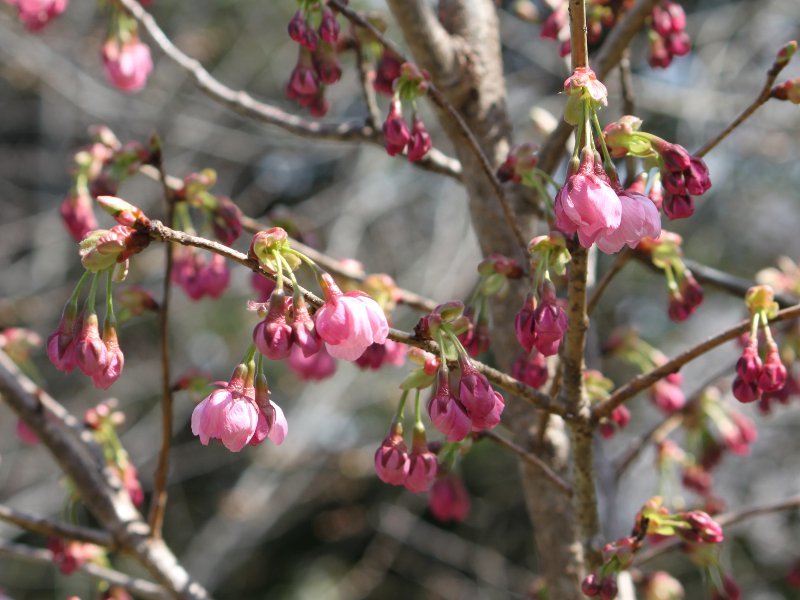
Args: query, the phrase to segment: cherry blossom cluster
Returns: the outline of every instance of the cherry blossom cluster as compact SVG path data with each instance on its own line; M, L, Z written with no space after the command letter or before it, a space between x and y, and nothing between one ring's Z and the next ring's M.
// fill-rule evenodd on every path
M746 345L736 365L736 374L732 386L734 397L741 402L748 403L758 400L762 394L779 392L786 384L788 372L781 359L779 348L773 338L769 325L769 321L779 309L774 299L774 291L768 286L753 286L748 290L745 300L751 315L751 332ZM767 343L766 352L763 361L759 353L759 340L758 336L759 326L764 333Z
M411 63L402 63L399 74L393 81L393 91L388 114L383 125L384 145L387 152L390 156L394 156L405 151L409 161L414 162L422 159L432 148L432 141L426 128L416 109L416 100L427 92L428 76ZM413 108L412 125L410 131L402 113L403 102L411 104Z
M650 196L670 219L689 218L694 212L694 201L692 196L701 196L710 189L711 185L708 169L702 158L691 155L683 146L671 143L655 135L641 130L642 120L634 116L626 115L606 127L603 133L606 144L613 157L631 156L642 159L645 169L658 169L658 173L654 178Z
M80 242L87 233L98 227L93 208L93 200L102 195L115 195L121 183L138 170L140 166L153 163L158 149L157 142L152 142L149 149L134 141L122 144L112 131L103 125L88 128L92 143L75 154L71 189L61 204L60 211L64 225L74 240Z
M700 511L687 511L670 514L659 496L649 500L636 516L636 524L631 535L616 540L605 545L602 551L603 563L598 571L589 574L582 582L582 591L585 596L605 600L612 600L618 596L617 577L620 572L627 570L632 566L635 555L643 546L647 539L660 540L671 537L676 537L684 541L689 552L715 552L715 546L724 540L722 528L707 513ZM705 569L719 569L719 564L715 554L708 554ZM656 583L658 589L679 590L680 586L666 581ZM645 580L645 586L653 586L653 582Z
M325 86L335 84L341 78L342 72L338 56L339 48L340 26L333 11L323 3L316 0L307 1L303 0L300 8L289 22L288 31L290 38L298 44L298 59L285 89L285 96L302 107L308 108L312 115L319 117L323 116L329 111L329 105L325 97Z
M663 0L652 9L648 34L650 52L648 59L650 66L656 68L666 68L671 64L674 58L687 55L691 49L691 41L685 30L686 26L686 15L681 5L671 0Z
M122 445L116 430L125 422L125 414L117 410L117 400L110 399L86 410L83 421L85 426L91 431L95 440L103 449L103 455L109 468L119 477L123 487L127 492L135 506L140 507L144 504L144 493L138 477L138 472Z
M54 537L49 537L47 543L47 548L52 554L52 560L62 574L66 575L70 575L76 571L83 565L88 562L103 564L106 558L106 553L103 548L94 544L70 540L69 541Z
M80 243L79 251L85 271L64 308L61 319L55 331L48 337L47 350L50 360L57 369L69 373L76 367L89 377L97 388L108 389L122 373L124 357L117 338L117 322L113 305L112 283L124 280L127 274L129 258L144 249L151 239L140 230L149 224L147 217L137 208L118 198L102 195L97 202L120 224L110 229L99 229L89 232ZM96 295L100 274L106 275L106 311L101 335L96 306ZM90 277L91 281L90 290L80 310L78 306L83 286Z
M216 173L209 168L200 172L191 174L184 178L182 187L175 191L173 199L175 206L175 223L184 231L191 234L197 234L195 226L199 227L201 232L211 234L223 244L230 245L238 238L242 231L241 211L228 197L212 194L210 190L216 182ZM196 301L205 297L218 298L226 289L230 280L230 271L223 257L217 254L208 255L195 248L188 246L179 246L174 249L174 263L172 273L172 281L181 287L189 298Z
M17 15L19 19L28 31L33 32L39 31L49 24L53 20L65 11L68 5L68 0L6 0L6 3L17 9Z
M664 230L657 239L644 239L637 250L650 257L652 264L662 270L665 276L669 295L667 313L670 319L676 322L681 322L687 320L703 302L704 296L703 290L691 272L686 266L683 260L682 244L683 240L680 235Z
M101 54L105 75L109 82L121 91L128 93L138 92L145 87L149 76L153 68L153 64L149 46L141 41L138 32L138 23L118 2L109 2L108 28L105 40L102 47Z
M671 0L662 0L654 6L648 19L649 63L652 68L667 68L675 56L685 56L691 49L691 42L685 30L686 24L686 16L680 4ZM614 2L610 0L589 0L586 5L587 39L590 48L596 46L603 38L605 33L615 25L633 5L633 1ZM556 0L554 9L543 21L540 33L542 38L560 42L559 53L563 58L571 53L567 0Z
M547 380L547 369L543 358L557 354L568 324L568 318L560 300L556 297L556 288L550 276L564 275L570 258L563 235L552 231L549 235L533 238L528 246L530 262L533 273L531 280L533 291L529 293L515 318L515 335L524 353L515 360L514 368L523 381L540 388Z
M207 445L211 439L218 439L230 452L239 452L247 445L256 446L268 439L278 446L283 442L288 432L288 424L281 408L272 400L261 358L254 360L255 351L254 347L243 362L236 366L229 382L217 382L220 387L205 398L194 408L191 419L191 432L198 437L203 445Z
M657 238L662 229L658 211L651 199L631 189L623 190L602 136L596 111L607 104L607 90L590 68L580 67L564 82L564 91L568 98L564 119L576 126L575 134L576 138L575 150L569 164L566 182L557 195L554 204L555 226L566 235L577 234L579 243L586 248L596 243L604 253L618 253L626 244L634 249L644 237ZM594 145L593 128L600 137L603 158Z

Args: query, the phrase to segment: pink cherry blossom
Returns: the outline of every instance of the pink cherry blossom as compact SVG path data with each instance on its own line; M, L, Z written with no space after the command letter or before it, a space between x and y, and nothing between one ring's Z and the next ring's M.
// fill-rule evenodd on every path
M51 20L63 13L68 4L68 0L6 0L8 4L17 8L19 20L23 23L27 30L33 32L38 31L45 27Z
M595 170L594 158L589 151L583 152L579 168L576 172L569 176L566 183L558 193L555 202L555 219L556 227L566 234L577 234L582 247L590 247L600 235L616 228L620 225L622 210L621 201L612 188L608 179Z
M199 437L202 444L207 445L210 439L220 439L225 447L232 452L237 452L247 445L256 432L260 412L253 398L245 395L244 380L247 370L246 365L240 364L236 369L230 381L224 388L216 390L200 402L195 408L192 415L191 426L193 434Z
M324 342L330 355L336 358L353 361L360 357L372 343L384 343L388 335L388 323L381 307L365 293L360 291L350 291L343 294L329 274L323 274L322 283L326 302L315 314L315 319L317 331Z
M74 349L77 341L77 335L82 327L83 315L76 315L77 309L68 303L64 309L61 319L56 329L47 338L47 353L50 360L57 369L66 373L71 372L77 365Z
M90 377L100 376L107 366L108 356L106 347L100 335L98 319L96 313L90 312L84 319L75 346L75 358L77 365L84 374Z
M402 152L410 140L411 136L405 121L402 116L400 101L392 101L389 112L383 125L384 143L387 152L391 157Z
M462 441L472 429L472 422L465 407L451 394L447 372L440 371L436 391L429 401L427 409L432 422L437 429L447 437L448 441Z
M268 312L264 320L257 324L253 332L253 340L259 352L271 360L279 360L288 357L292 343L292 327L286 323L286 315L288 308L288 301L282 291L277 290L271 295Z
M604 252L610 254L618 252L627 244L630 248L636 248L643 237L657 238L661 232L661 222L659 213L653 202L647 196L628 191L619 191L618 195L622 209L619 227L609 229L599 235L597 239L598 248Z
M150 50L148 46L139 40L138 35L123 43L115 38L109 38L104 44L102 50L102 56L105 73L107 78L115 87L125 92L135 92L141 90L145 85L153 66Z
M66 228L75 241L80 242L86 234L93 230L97 229L98 225L95 216L90 196L87 193L75 192L65 198L60 207L60 213L64 224Z
M432 143L430 135L421 119L415 115L413 120L411 133L408 143L408 150L407 157L410 162L415 162L420 160L432 149Z
M429 450L427 444L424 429L418 431L415 427L412 445L412 450L409 456L409 466L407 475L403 483L405 488L414 493L427 492L436 478L438 467L436 455Z
M323 345L317 353L306 357L299 346L293 344L287 363L290 369L301 379L305 381L318 381L326 379L330 377L335 373L337 364L335 359L329 354Z
M494 390L486 377L474 369L470 361L463 358L459 360L461 372L458 384L459 388L458 397L462 405L466 408L471 420L482 419L491 413L495 406Z
M92 375L92 381L95 387L99 389L107 389L118 379L122 372L124 365L124 355L119 345L116 330L114 327L107 323L104 327L102 340L106 349L106 362L102 371L96 372Z
M460 522L465 520L470 510L470 498L462 480L451 473L436 480L430 490L428 506L433 516L441 522Z
M393 423L389 433L377 450L374 459L375 470L379 478L386 483L393 485L402 485L408 476L409 468L409 459L406 445L403 439L401 424Z

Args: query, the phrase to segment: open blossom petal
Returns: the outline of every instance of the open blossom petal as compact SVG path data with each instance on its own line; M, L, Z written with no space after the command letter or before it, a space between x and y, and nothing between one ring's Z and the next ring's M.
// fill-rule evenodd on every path
M627 191L623 191L618 194L622 210L620 224L616 229L608 229L601 233L597 240L597 244L601 251L611 254L618 252L627 244L631 248L636 248L643 237L657 238L661 232L661 225L659 213L653 202L645 196Z

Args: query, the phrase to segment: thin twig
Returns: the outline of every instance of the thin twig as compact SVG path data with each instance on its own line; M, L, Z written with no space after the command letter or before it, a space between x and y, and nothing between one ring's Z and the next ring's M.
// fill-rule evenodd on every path
M120 587L141 598L159 600L171 597L164 588L155 583L142 579L131 577L121 572L92 563L88 562L78 567L79 571L97 580L105 582L113 586ZM54 561L53 553L49 550L36 548L22 544L0 541L0 557L8 559L15 559L52 565Z
M664 377L679 370L682 366L728 341L732 340L749 330L751 324L749 320L745 320L731 328L691 348L660 366L648 372L638 376L616 390L605 400L593 408L593 416L594 420L609 416L615 408ZM769 322L778 322L800 317L800 303L791 307L781 310Z
M157 220L152 220L147 230L152 239L200 248L220 255L266 277L274 280L276 276L263 270L255 259L251 259L246 255L217 242L180 232L167 227ZM496 369L478 361L472 360L474 367L500 388L518 396L530 403L534 407L557 414L569 421L573 418L570 412L547 395ZM414 334L396 329L390 327L389 338L395 341L420 348L438 355L438 347L435 342L419 338ZM310 306L317 308L323 304L323 300L308 290L301 287L299 289ZM292 291L291 282L284 281L288 290Z
M682 413L674 413L663 419L643 435L631 441L625 454L615 462L614 472L615 480L619 481L625 472L647 446L652 442L659 442L665 439L667 435L679 426L684 418Z
M486 438L490 439L499 445L513 452L525 462L539 469L548 480L552 483L562 492L568 496L572 496L573 492L572 487L543 461L535 455L527 451L520 446L491 430L487 430L475 434L476 439Z
M28 531L41 534L46 536L64 538L77 541L90 543L108 548L112 548L115 544L111 535L104 531L54 521L22 512L5 505L0 504L0 519L18 526Z
M778 76L787 65L789 61L779 61L777 58L767 73L765 82L759 94L753 102L746 108L721 132L714 138L708 142L696 152L696 156L703 157L753 114L756 110L770 99L773 85Z
M489 181L500 203L504 218L521 250L523 256L527 256L527 242L503 185L496 175L495 168L481 148L480 144L472 131L460 114L435 85L431 82L427 82L427 93L432 102L447 113L457 126L470 149L478 160L482 170ZM393 41L386 36L362 15L348 6L340 0L329 0L329 4L334 7L343 15L352 22L368 30L372 35L393 52L404 62L412 62Z
M800 494L783 500L726 513L713 517L720 526L726 527L743 522L758 516L792 510L800 508ZM681 544L681 540L676 537L649 548L637 554L635 561L636 566L642 565L675 548Z
M173 245L168 242L165 246L165 262L164 279L162 287L162 299L159 312L162 389L162 438L154 480L154 487L148 520L155 540L162 536L163 523L168 497L167 490L173 423L173 393L170 364L169 311L173 268L174 264ZM160 182L162 186L166 208L167 221L171 226L174 222L175 206L175 194L168 182L163 162L163 155L160 144L156 159Z
M622 252L619 253L609 269L595 287L591 296L587 304L587 314L591 314L595 308L601 297L615 276L621 271L634 255L634 251L626 247Z
M137 0L118 0L147 31L151 38L167 57L192 76L196 86L210 97L246 117L279 127L295 135L312 139L348 142L366 142L383 147L383 136L380 131L362 122L347 122L327 124L307 120L301 117L286 112L274 106L255 99L246 92L231 89L212 76L199 61L188 56L175 46L153 18L141 5ZM461 180L461 164L456 160L432 148L424 158L412 164L422 168Z
M381 120L381 114L377 103L375 91L371 78L373 74L372 67L361 42L357 39L354 40L354 48L360 85L367 112L366 125L376 130Z

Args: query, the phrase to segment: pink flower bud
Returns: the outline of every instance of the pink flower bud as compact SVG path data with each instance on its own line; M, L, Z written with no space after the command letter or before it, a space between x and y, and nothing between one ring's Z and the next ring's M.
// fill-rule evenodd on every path
M333 375L336 370L336 360L330 356L323 345L316 354L306 357L298 345L292 345L288 361L288 365L293 372L302 380L307 381L318 381L326 379Z
M775 392L781 389L785 385L787 377L787 371L781 360L779 351L776 345L772 344L768 349L766 358L758 378L758 386L765 392Z
M293 339L293 331L291 326L287 324L286 317L288 306L288 300L282 290L276 290L270 298L269 307L266 317L255 328L253 332L253 340L259 352L271 360L279 360L288 357Z
M406 124L402 116L400 101L392 101L389 112L383 125L384 143L386 151L390 156L394 156L404 150L410 139L410 134Z
M693 200L689 195L681 194L669 194L663 202L663 209L666 215L672 220L688 218L694 214L694 204Z
M129 92L136 92L143 88L152 69L153 65L149 47L139 40L138 36L134 34L129 40L124 43L114 38L109 38L104 44L102 50L102 56L106 77L113 85L122 91Z
M692 156L690 159L690 166L684 171L684 175L687 191L693 195L701 195L710 189L711 185L708 169L702 158Z
M656 382L651 389L651 401L665 414L670 414L678 411L682 409L686 403L686 399L684 394L680 387L664 379Z
M111 324L107 322L105 323L102 340L105 346L106 352L106 360L105 365L102 371L96 372L91 376L94 386L99 389L107 389L118 379L122 372L124 365L124 355L119 345L117 335L116 328Z
M660 36L665 37L673 31L672 19L667 10L660 5L656 4L653 9L651 15L651 19L652 27Z
M104 195L97 198L98 205L108 214L114 218L119 224L127 227L148 226L150 222L144 213L137 207L120 198Z
M536 302L535 298L532 294L528 294L524 303L515 318L515 331L516 337L521 346L526 352L530 352L533 348L535 339L535 328L536 324L535 317Z
M680 293L686 305L693 310L703 303L704 295L702 288L692 274L687 270L685 273L680 285Z
M652 33L649 37L649 49L648 64L654 68L667 68L671 63L673 58L666 45L664 38L656 33Z
M334 46L337 43L340 31L340 27L335 15L327 6L323 7L321 22L319 29L319 35L321 39Z
M758 400L761 395L761 390L756 382L747 382L737 375L734 379L732 385L732 391L735 398L742 403L750 403Z
M556 302L555 291L551 283L547 282L543 285L541 301L534 312L535 330L534 344L537 350L546 356L556 355L568 325L568 319L566 313ZM545 291L552 288L551 292Z
M463 405L451 394L447 372L440 370L435 393L428 402L427 409L432 422L437 429L447 437L448 441L459 441L465 438L472 428L472 423Z
M679 32L675 32L666 37L665 41L668 52L674 56L686 56L691 50L691 41L688 35L684 30Z
M407 352L407 348L404 344L388 339L382 344L374 343L368 347L360 357L354 363L362 369L368 369L377 370L388 364L396 366L401 366L405 363L405 359Z
M436 455L429 451L426 440L424 429L418 430L415 426L413 437L412 450L409 456L409 464L408 473L403 484L408 490L414 493L418 493L428 491L436 478L438 468Z
M512 376L517 379L535 388L540 388L548 381L548 372L546 360L542 354L535 350L529 354L519 354L512 366Z
M547 16L540 31L540 38L547 39L558 40L559 32L567 26L567 12L563 7L559 7Z
M583 579L581 586L581 590L583 594L589 597L598 597L602 591L602 581L595 573L591 573Z
M470 500L469 495L461 479L451 474L448 474L436 480L430 490L428 505L432 515L441 522L461 522L465 520L470 510Z
M724 539L724 535L721 526L712 519L707 513L700 511L691 511L682 514L682 518L689 527L689 529L679 528L677 530L678 534L685 539L692 542L713 543L721 543Z
M493 389L485 376L475 370L470 361L461 357L459 361L461 372L459 380L459 391L458 396L461 403L467 410L471 419L480 419L488 415L494 407L495 402Z
M291 304L291 332L292 330L291 343L298 345L306 357L316 354L322 346L322 342L317 333L314 322L309 313L308 308L302 296L298 296Z
M761 373L762 366L762 362L759 356L756 343L750 342L745 348L741 356L736 364L736 371L740 379L747 383L757 381Z
M327 85L331 85L339 81L342 75L342 71L338 56L335 49L328 42L323 42L318 45L313 54L313 65L320 83Z
M682 146L678 144L673 144L663 141L660 143L656 142L654 145L657 151L661 156L668 171L675 173L681 173L690 167L691 162L691 158L687 150Z
M424 124L420 118L415 115L413 121L412 128L408 145L408 152L407 157L410 162L415 162L421 160L429 152L432 147L432 142L429 134Z
M80 242L86 234L93 230L97 229L97 222L94 213L90 196L85 191L73 191L70 195L65 198L60 207L60 213L64 224L66 228L75 241Z
M299 44L303 44L305 37L307 25L302 11L298 10L290 21L287 28L289 36L292 40Z
M394 422L389 433L375 453L374 462L376 473L381 480L391 485L403 485L409 474L409 458L403 435L402 425Z
M319 85L310 52L308 50L301 48L296 65L291 73L287 89L287 94L290 98L301 97L313 97L319 92Z
M57 369L66 373L70 372L77 366L76 357L74 352L79 333L82 328L82 315L78 316L76 307L68 303L65 307L57 327L50 335L47 340L47 353L50 360Z
M390 97L393 93L393 85L395 80L400 76L402 63L397 56L387 49L384 49L383 53L376 67L376 74L373 86L377 92Z
M49 22L64 12L68 4L68 0L7 0L7 3L16 6L19 19L28 31L35 32L40 30L46 26Z
M242 225L241 220L242 214L239 208L231 199L224 196L215 197L216 203L214 207L211 211L212 225L215 237L220 240L223 244L230 245L239 237L242 231Z
M107 365L108 357L106 347L100 336L98 319L96 313L90 312L84 319L75 347L75 358L77 365L86 376L93 377L96 375L102 375Z

